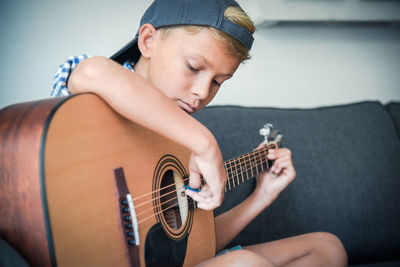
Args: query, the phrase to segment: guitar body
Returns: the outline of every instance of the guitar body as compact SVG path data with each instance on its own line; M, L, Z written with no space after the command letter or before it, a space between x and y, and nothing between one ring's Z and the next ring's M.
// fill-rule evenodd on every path
M187 174L190 151L166 138L127 120L116 113L100 98L92 94L81 94L73 97L41 101L7 107L0 112L0 213L0 236L5 239L14 247L34 266L145 266L157 261L160 265L165 261L161 258L154 260L151 255L159 250L161 255L175 255L171 265L192 266L215 255L215 234L213 212L197 209L191 211L189 202L179 188ZM137 226L132 227L139 233L134 238L136 244L128 243L130 239L126 235L130 231L124 218L133 216L121 214L121 197L116 180L116 170L122 171L122 177L133 200ZM176 223L171 213L164 212L170 207L167 203L179 202L177 216L180 222ZM165 201L164 187L173 180L173 200ZM169 252L177 243L177 251Z

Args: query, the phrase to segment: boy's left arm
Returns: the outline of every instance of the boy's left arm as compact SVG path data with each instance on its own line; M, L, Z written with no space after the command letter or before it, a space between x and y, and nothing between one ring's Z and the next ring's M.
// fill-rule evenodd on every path
M222 249L260 213L272 203L277 197L294 179L296 175L296 172L293 165L290 150L285 148L269 150L268 157L269 160L274 160L273 166L267 171L261 174L256 177L257 185L253 193L244 201L237 206L215 218L217 250L218 252ZM258 148L260 148L265 144L260 144Z

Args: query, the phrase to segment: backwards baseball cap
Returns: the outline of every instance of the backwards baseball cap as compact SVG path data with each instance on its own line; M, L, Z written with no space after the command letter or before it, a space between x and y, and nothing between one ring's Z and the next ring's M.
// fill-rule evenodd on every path
M220 30L232 36L242 43L246 48L250 50L254 39L251 33L243 27L225 18L224 13L227 7L232 6L236 6L240 8L239 4L233 0L155 0L146 11L141 20L139 28L146 23L152 24L156 29L167 26L186 25L192 25L209 26ZM133 40L132 40L110 58L122 65L127 60L137 62L141 54L138 47L138 32Z

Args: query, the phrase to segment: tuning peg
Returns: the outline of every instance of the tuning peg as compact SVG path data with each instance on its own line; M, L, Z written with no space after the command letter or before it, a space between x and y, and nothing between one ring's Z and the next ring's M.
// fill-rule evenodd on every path
M260 134L260 135L264 136L264 143L267 144L269 139L270 133L271 135L271 130L273 127L273 125L269 123L268 123L266 124L265 124L263 128L261 128L259 132Z

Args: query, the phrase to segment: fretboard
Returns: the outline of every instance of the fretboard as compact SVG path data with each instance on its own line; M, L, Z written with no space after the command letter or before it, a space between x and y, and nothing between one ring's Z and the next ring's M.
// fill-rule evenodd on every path
M272 162L267 160L268 148L266 147L262 148L254 151L232 159L225 162L224 164L225 168L228 178L227 183L225 188L225 192L230 190L241 184L262 172L269 169Z

